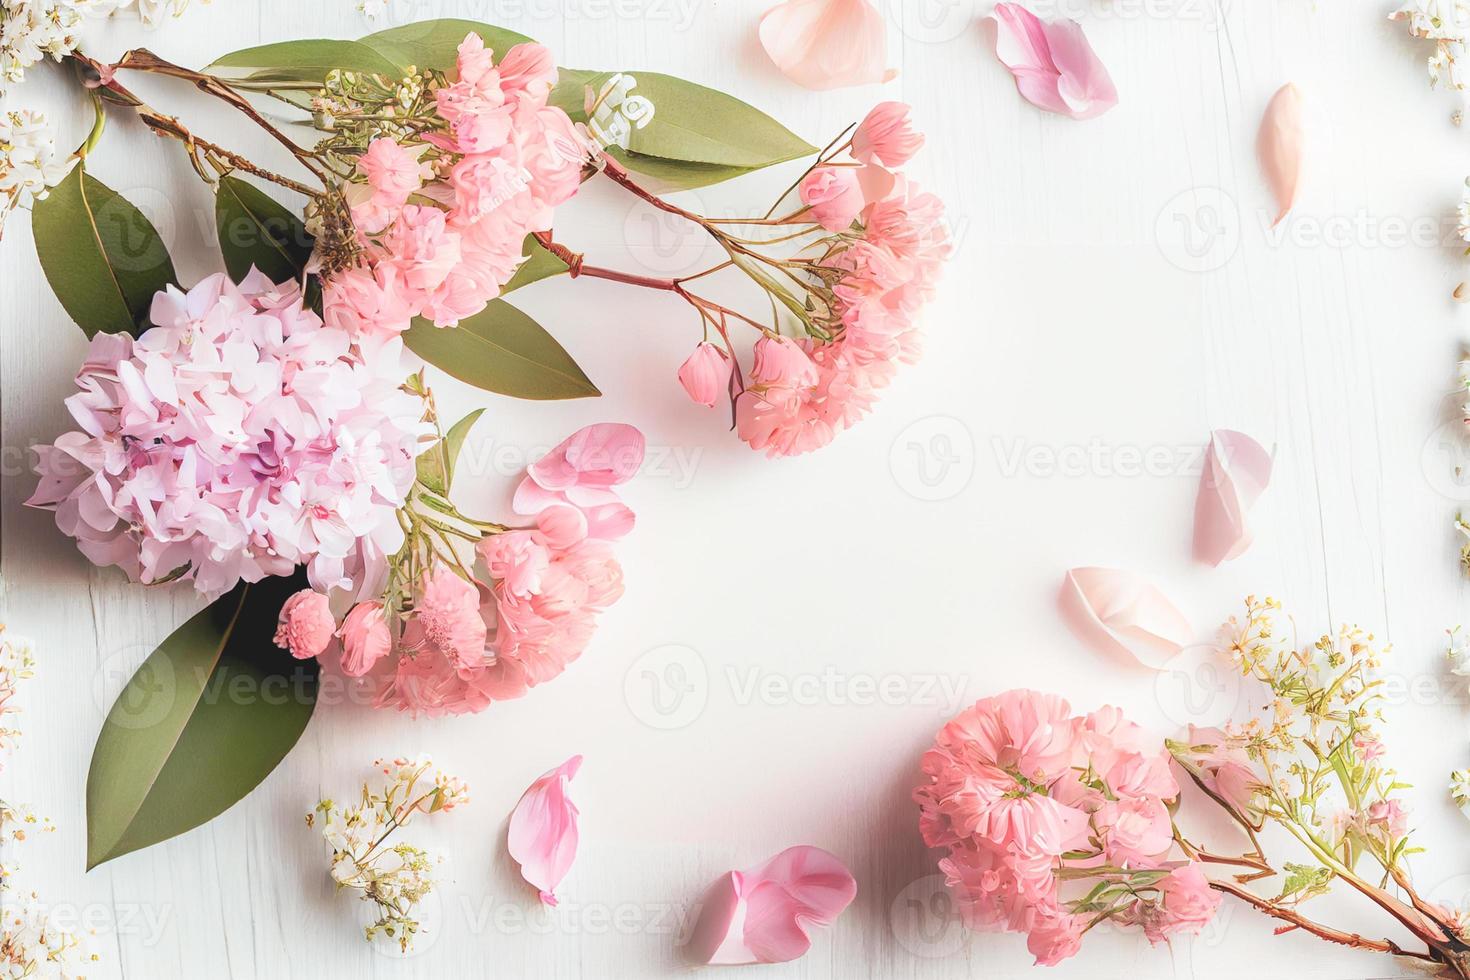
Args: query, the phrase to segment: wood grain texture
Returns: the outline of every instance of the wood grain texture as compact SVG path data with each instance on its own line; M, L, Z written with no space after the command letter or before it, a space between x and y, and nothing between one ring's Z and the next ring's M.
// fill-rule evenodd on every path
M968 700L1021 684L1059 690L1085 710L1111 700L1159 729L1219 719L1235 688L1205 663L1159 677L1101 658L1069 635L1054 611L1062 570L1078 564L1116 564L1153 575L1207 636L1247 591L1282 597L1304 638L1353 620L1394 641L1391 750L1416 792L1415 822L1433 856L1417 865L1432 894L1459 900L1470 888L1470 842L1442 790L1449 770L1467 765L1465 695L1444 670L1442 631L1461 620L1466 601L1451 534L1456 446L1442 441L1464 313L1447 298L1467 269L1452 236L1466 137L1448 122L1454 97L1428 91L1420 48L1376 1L1076 0L1057 8L1080 19L1120 88L1120 107L1086 124L1041 114L1018 98L968 0L883 0L899 79L886 88L813 94L788 85L760 55L753 27L767 0L437 0L412 4L413 19L452 15L491 21L544 41L571 67L655 69L736 93L819 145L881 97L907 99L931 138L914 171L947 200L958 249L943 295L927 314L927 357L899 379L875 416L816 457L770 463L725 432L726 416L691 408L672 377L700 330L678 301L602 281L548 281L517 295L607 393L601 400L539 405L477 394L441 376L434 383L446 418L487 406L460 466L458 496L487 514L504 508L518 466L580 424L611 418L641 425L652 447L648 469L628 490L641 522L623 548L628 587L584 659L555 684L475 718L415 722L352 704L323 705L297 749L254 795L205 828L84 875L84 789L89 753L111 696L157 641L198 607L187 593L143 590L90 566L41 514L26 510L25 446L56 436L83 341L43 282L24 215L0 244L0 421L4 451L0 615L39 645L40 673L24 693L24 742L0 775L3 796L31 802L61 828L18 851L25 881L63 914L96 917L99 978L660 977L681 975L678 927L710 879L804 841L844 856L859 879L858 901L799 963L760 969L762 977L1004 978L1033 973L1020 937L968 935L953 923L907 801L920 751L940 723ZM357 904L331 890L322 843L301 819L319 795L349 793L377 755L427 752L471 783L475 801L420 832L447 856L445 883L419 954L399 961L363 944ZM1101 933L1054 977L1387 977L1404 967L1271 930L1265 918L1230 905L1201 939L1152 950L1136 934ZM172 61L201 65L227 49L313 35L351 38L368 30L349 1L218 0L151 34L124 20L94 32L97 57L143 42ZM176 149L119 119L94 160L95 173L150 214L189 281L219 269L210 197ZM1213 427L1237 427L1276 447L1276 479L1254 515L1259 539L1243 559L1212 570L1189 561L1189 538L1200 447ZM502 853L506 817L524 786L575 751L588 757L577 784L585 841L557 914L543 914ZM596 184L558 215L558 237L597 263L660 276L695 270L711 253L694 233ZM1252 145L1268 97L1290 79L1306 97L1307 165L1296 214L1274 233ZM207 135L285 167L276 149L185 87L150 78L136 84ZM49 111L70 142L84 135L89 110L56 70L36 71L15 100ZM679 197L717 215L747 210L790 180L789 168ZM1379 931L1361 904L1331 900L1318 913L1348 928Z

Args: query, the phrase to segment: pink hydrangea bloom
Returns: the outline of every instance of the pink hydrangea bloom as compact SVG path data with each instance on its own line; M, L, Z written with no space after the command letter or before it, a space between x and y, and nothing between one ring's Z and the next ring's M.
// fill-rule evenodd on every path
M338 626L331 612L328 597L311 589L304 589L290 596L283 605L279 615L278 626L274 639L276 645L288 650L295 659L314 659L327 649Z
M57 524L98 565L117 565L138 582L183 578L208 597L306 563L312 586L323 592L339 586L368 596L381 589L386 557L400 548L404 537L395 516L415 478L415 458L432 440L421 400L400 390L407 371L398 339L360 344L345 330L328 327L303 304L296 284L274 285L254 271L238 287L222 274L208 277L185 294L172 287L154 297L151 328L139 336L96 335L66 405L80 428L38 448L40 484L28 504L55 510Z
M360 266L332 274L324 288L329 320L374 333L399 333L418 315L446 328L483 310L521 265L523 241L529 233L550 229L555 208L576 194L587 154L567 113L546 103L558 74L550 53L541 45L521 44L506 51L498 67L482 39L472 32L459 47L454 79L433 93L443 128L424 134L427 145L403 146L382 138L372 141L346 191L364 250ZM372 298L374 289L390 294L379 301ZM407 203L413 195L435 204Z

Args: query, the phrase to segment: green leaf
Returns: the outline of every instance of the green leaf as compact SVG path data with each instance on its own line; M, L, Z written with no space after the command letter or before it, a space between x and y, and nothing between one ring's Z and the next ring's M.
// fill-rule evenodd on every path
M468 433L485 409L477 409L452 426L445 436L417 459L417 479L435 493L447 497L451 489L456 461Z
M238 283L253 266L277 283L300 279L313 247L313 241L300 218L253 185L233 175L226 175L219 182L216 199L216 221L218 237L227 270Z
M88 868L168 839L208 822L248 794L274 769L299 739L314 710L319 671L316 661L296 661L271 642L277 616L286 598L307 584L300 569L293 575L240 585L181 625L150 655L124 688L104 723L93 754L87 785Z
M326 39L304 39L257 46L233 52L214 61L209 67L247 70L252 80L271 81L308 81L320 83L332 69L337 69L395 77L401 75L401 68L396 62L370 45L354 41Z
M79 163L45 198L35 203L32 218L36 248L45 276L63 306L89 338L100 332L137 332L139 322L145 317L155 292L178 280L166 246L150 221L122 196L86 173Z
M534 235L528 235L523 244L523 255L526 259L502 289L502 295L541 280L568 273L570 268L566 263L552 254L540 244Z
M458 47L470 32L478 34L499 60L510 47L532 40L514 31L470 20L445 18L405 25L378 32L363 38L359 43L368 46L405 70L411 66L448 72L456 67Z
M717 184L754 171L759 168L722 165L668 159L628 152L613 147L609 153L629 170L653 179L661 190L689 190Z
M483 312L462 320L456 328L439 328L419 317L404 335L405 344L424 360L460 380L485 390L531 400L552 400L595 397L601 393L559 343L529 316L502 300L492 301Z

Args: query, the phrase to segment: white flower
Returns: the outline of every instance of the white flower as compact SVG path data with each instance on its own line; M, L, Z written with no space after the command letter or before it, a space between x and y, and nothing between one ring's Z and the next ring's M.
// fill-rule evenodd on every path
M6 0L0 7L0 94L4 93L4 82L20 82L25 70L47 57L59 61L76 49L79 43L79 32L85 20L106 17L119 10L136 9L141 20L149 27L156 26L166 13L178 16L187 7L189 0Z
M64 930L51 923L47 912L34 892L15 899L6 896L0 904L0 948L5 954L0 960L0 978L36 977L51 980L82 980L94 970L99 957L88 949L85 938Z
M69 169L70 159L58 156L53 135L48 132L44 115L28 110L18 110L0 114L0 230L3 230L4 217L16 207L29 207L35 200L45 196L48 188L59 182Z
M1470 815L1470 770L1459 770L1451 773L1451 780L1449 788L1452 801L1464 812Z
M1431 86L1437 86L1442 79L1453 89L1464 90L1469 80L1465 73L1466 45L1470 38L1470 0L1409 0L1388 16L1392 19L1406 20L1411 36L1434 41L1436 45L1435 51L1426 59Z

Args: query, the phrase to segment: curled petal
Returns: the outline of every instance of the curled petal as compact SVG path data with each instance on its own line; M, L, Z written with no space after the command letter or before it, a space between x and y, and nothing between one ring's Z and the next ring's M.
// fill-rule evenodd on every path
M1240 432L1222 429L1213 431L1207 450L1196 502L1194 530L1194 557L1213 566L1235 558L1248 548L1254 538L1246 517L1269 483L1272 467L1272 455L1252 438Z
M856 880L838 858L826 851L809 845L792 846L754 869L728 872L713 884L704 897L689 946L690 956L696 963L724 965L785 962L799 958L811 947L808 925L830 925L856 897Z
M1287 83L1276 92L1268 104L1258 132L1257 150L1264 177L1274 197L1278 211L1273 223L1273 227L1281 221L1291 209L1297 192L1302 152L1301 100L1299 90L1291 83Z
M1165 596L1138 574L1109 568L1084 567L1068 570L1062 587L1060 602L1064 616L1078 635L1113 653L1124 654L1149 667L1159 669L1192 640L1193 632L1187 620Z
M558 904L554 892L574 862L578 844L578 809L568 797L568 785L581 766L582 756L576 755L538 779L523 794L511 817L508 833L507 846L510 855L519 865L523 878L537 889L542 903L551 906Z
M1012 73L1022 96L1040 108L1076 119L1087 119L1100 115L1117 104L1118 94L1108 72L1090 45L1077 22L1072 20L1043 21L1027 9L1015 3L999 3L991 16L996 25L996 54Z
M791 80L809 89L820 90L890 81L898 72L886 67L887 54L886 31L882 15L866 0L787 0L763 14L759 29L760 41L776 66Z

